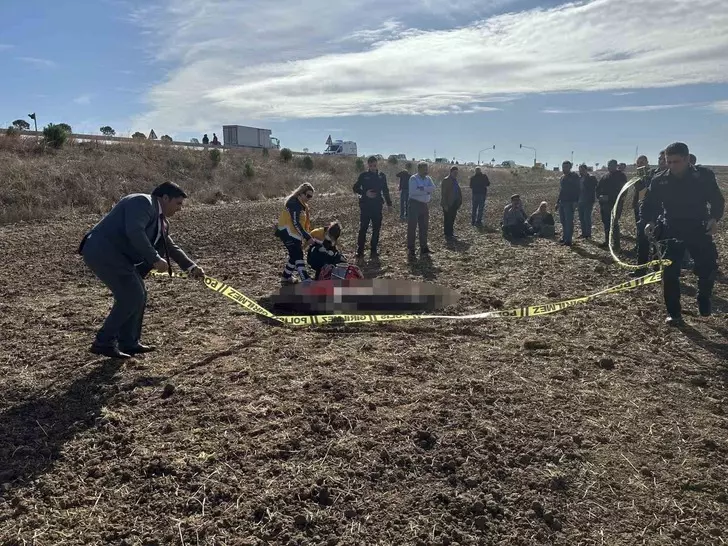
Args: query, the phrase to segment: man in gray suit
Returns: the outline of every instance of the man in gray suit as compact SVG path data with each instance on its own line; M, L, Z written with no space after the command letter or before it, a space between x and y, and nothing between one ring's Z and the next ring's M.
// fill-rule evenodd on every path
M140 340L147 293L143 279L152 269L171 275L170 257L193 278L204 278L204 271L191 260L174 242L168 234L169 224L167 220L180 210L187 195L180 187L173 183L165 182L157 187L151 194L133 194L123 197L103 219L85 235L78 250L87 265L111 291L114 297L114 304L90 349L92 353L114 358L126 359L134 355L153 351L155 347L140 344ZM160 252L164 253L165 258L160 257Z

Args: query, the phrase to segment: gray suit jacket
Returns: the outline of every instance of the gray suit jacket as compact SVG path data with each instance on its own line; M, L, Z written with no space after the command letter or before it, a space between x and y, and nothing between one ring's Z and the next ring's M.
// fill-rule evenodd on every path
M82 253L86 240L90 237L103 239L107 244L103 245L104 253L115 262L119 260L136 268L143 276L153 269L153 265L163 257L167 259L165 251L165 238L158 235L160 223L160 210L157 198L147 194L131 194L122 198L105 217L86 234L79 248L79 253ZM166 231L166 245L169 257L177 263L182 270L187 271L196 265L169 236L167 221Z

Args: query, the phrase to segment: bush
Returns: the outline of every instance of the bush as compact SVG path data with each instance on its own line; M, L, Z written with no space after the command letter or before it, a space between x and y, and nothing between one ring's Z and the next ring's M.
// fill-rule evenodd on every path
M5 135L8 137L15 137L19 135L21 131L21 130L15 127L8 127L6 130Z
M303 168L307 170L313 170L314 166L313 159L308 155L303 158L302 163Z
M49 123L43 130L43 135L46 143L50 146L57 149L61 148L67 141L69 133L66 132L62 126Z
M73 131L71 126L65 123L61 123L57 125L69 135L71 135Z
M388 158L388 163L392 165L396 165L398 164L398 160L396 156L394 155L390 155Z
M218 149L213 149L209 151L209 156L213 166L216 166L220 164L221 158L222 155L220 150Z
M280 152L280 156L281 158L284 162L288 162L292 159L293 155L291 150L287 148L283 148Z
M411 172L413 167L413 163L411 162L407 162L405 165L405 169Z
M146 135L143 133L137 131L132 135L132 139L145 140L146 140Z
M362 158L357 158L355 165L357 171L362 172L365 170L364 162Z
M250 160L246 160L244 167L243 173L246 178L253 178L255 175L255 173L253 165Z
M173 139L168 135L163 135L160 139L161 142L169 143L173 142Z

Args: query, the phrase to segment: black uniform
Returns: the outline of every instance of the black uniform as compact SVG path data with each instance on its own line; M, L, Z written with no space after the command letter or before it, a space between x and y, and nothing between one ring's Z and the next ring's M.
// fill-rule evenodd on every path
M615 219L615 224L611 226L611 212L617 200L617 196L627 181L625 173L617 170L606 174L599 181L596 189L596 193L600 203L600 212L605 233L605 244L608 243L610 229L612 230L614 244L616 248L620 248L620 233L618 221L622 211L622 202L620 201Z
M670 173L669 169L657 173L653 176L640 208L640 221L644 225L656 222L659 214L664 212L664 223L660 239L666 242L666 258L672 261L671 265L665 268L663 283L665 302L669 316L676 318L681 316L679 276L683 257L687 248L695 261L695 272L698 277L698 304L701 315L708 316L711 311L711 297L717 270L717 251L711 235L705 232L707 223L710 219L720 220L724 214L725 202L712 170L702 167L690 167L684 177L680 178Z
M353 187L353 191L359 195L360 215L360 228L358 237L357 256L363 256L367 232L370 222L372 225L371 253L376 256L382 220L382 210L385 200L388 206L392 205L385 174L378 171L367 171L360 174L357 181ZM371 198L366 195L370 189L376 192L375 197Z
M644 225L640 220L640 207L641 203L640 194L648 188L651 180L658 170L652 169L633 186L634 192L632 205L634 213L637 231L636 251L637 255L637 265L643 265L649 261L650 243L644 231ZM646 269L641 269L634 272L632 276L639 277L646 273Z

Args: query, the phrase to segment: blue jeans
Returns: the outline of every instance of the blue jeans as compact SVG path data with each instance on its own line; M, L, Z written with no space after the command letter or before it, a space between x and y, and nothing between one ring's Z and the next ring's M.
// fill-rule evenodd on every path
M578 211L582 237L589 238L592 234L592 214L594 203L578 203Z
M561 202L559 208L559 214L563 232L563 238L564 242L570 244L572 243L574 227L574 221L575 203L565 203Z
M406 219L408 214L409 202L409 198L408 191L400 191L400 219Z
M472 208L471 223L474 225L478 225L482 224L485 207L486 199L486 193L473 193L472 198Z

